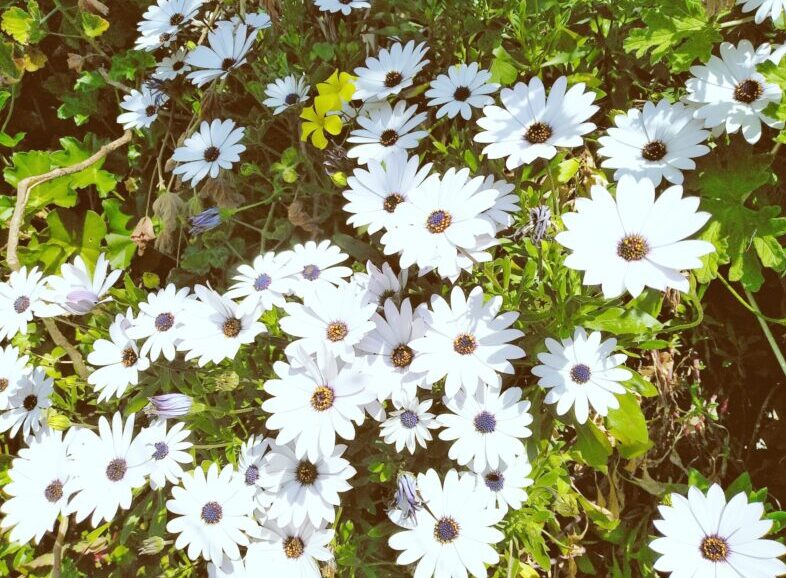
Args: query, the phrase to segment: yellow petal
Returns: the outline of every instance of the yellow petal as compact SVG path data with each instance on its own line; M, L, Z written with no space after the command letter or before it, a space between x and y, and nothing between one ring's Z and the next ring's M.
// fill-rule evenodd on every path
M312 141L315 147L319 149L325 149L328 143L323 131L319 130L313 133L312 137Z
M332 115L325 118L324 129L331 134L336 135L340 133L342 129L343 124L340 117L337 115Z

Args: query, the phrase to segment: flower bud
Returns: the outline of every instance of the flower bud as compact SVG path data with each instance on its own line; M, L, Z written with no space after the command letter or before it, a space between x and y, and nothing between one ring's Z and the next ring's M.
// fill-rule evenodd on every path
M173 393L171 394L162 394L148 398L149 404L144 410L148 413L165 419L187 415L191 410L193 403L192 398L183 394Z

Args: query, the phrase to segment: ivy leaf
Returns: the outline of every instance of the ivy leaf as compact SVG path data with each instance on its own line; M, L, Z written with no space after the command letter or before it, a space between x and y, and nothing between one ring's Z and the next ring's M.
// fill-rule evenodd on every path
M17 6L11 7L4 11L0 23L0 28L17 42L23 45L36 44L46 35L46 30L42 28L41 24L42 16L38 4L35 0L30 0L27 5L28 9L27 11Z
M98 15L87 12L82 12L81 15L82 28L85 35L89 38L96 38L106 32L110 26L109 21Z

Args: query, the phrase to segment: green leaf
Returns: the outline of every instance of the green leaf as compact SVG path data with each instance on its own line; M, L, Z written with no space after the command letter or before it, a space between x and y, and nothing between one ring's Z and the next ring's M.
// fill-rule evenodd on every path
M81 255L90 263L94 263L97 259L100 252L101 243L107 232L106 224L101 216L92 210L88 210L86 213L82 231L81 248Z
M580 160L572 158L571 159L567 159L559 163L557 175L557 181L564 184L570 181L578 171L580 167Z
M659 321L649 314L634 308L628 309L620 307L611 307L602 311L599 315L582 322L582 325L587 328L612 333L616 335L625 334L632 334L646 336L642 334L659 331L663 326Z
M82 27L83 31L88 38L96 38L106 32L110 25L108 21L99 15L87 12L82 12L81 17Z
M632 374L631 379L623 383L628 389L633 391L644 397L655 397L658 393L657 387L649 381L645 379L637 372L630 370Z
M0 28L17 42L24 45L33 44L37 44L46 35L46 31L41 27L41 21L42 17L37 2L29 0L27 11L21 8L16 6L9 8L3 12L0 22Z
M582 459L589 465L598 470L606 471L607 460L612 453L611 445L605 435L591 421L581 425L577 425L577 437L576 448L581 455Z
M620 455L627 459L638 457L646 453L653 445L648 435L647 424L637 399L634 395L629 393L617 397L620 407L616 409L610 409L606 421L609 432L620 444L619 449Z
M9 148L13 148L26 136L26 132L19 132L12 136L4 132L0 132L0 145Z
M515 82L518 77L518 71L512 58L501 45L493 50L494 57L490 69L491 75L490 82L497 83L504 85L509 85Z
M20 79L23 73L23 67L18 65L14 57L14 44L10 42L6 42L0 41L0 81L4 81L7 83L15 83Z

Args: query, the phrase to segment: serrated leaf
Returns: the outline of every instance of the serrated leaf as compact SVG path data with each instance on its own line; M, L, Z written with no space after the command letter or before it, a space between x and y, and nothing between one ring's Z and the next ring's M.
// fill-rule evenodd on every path
M41 27L41 14L37 3L33 0L28 3L28 9L27 11L18 6L10 7L3 12L0 22L0 28L17 42L24 45L37 43L45 36L46 32Z
M99 15L87 12L81 12L81 18L82 28L85 35L89 38L95 38L100 36L107 31L111 23Z

